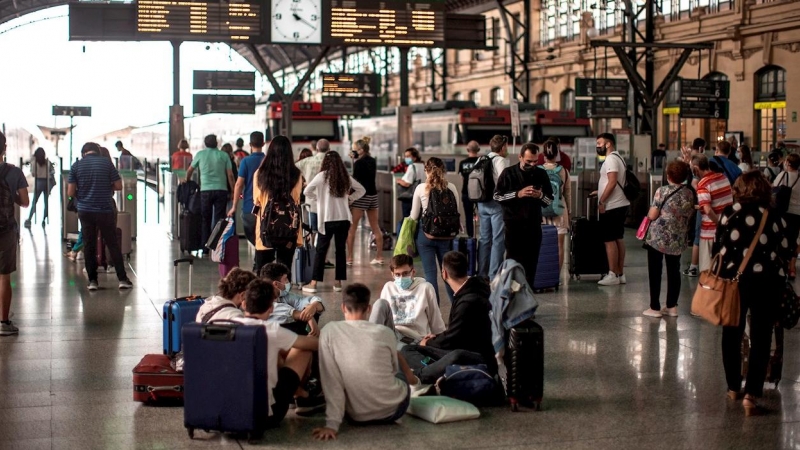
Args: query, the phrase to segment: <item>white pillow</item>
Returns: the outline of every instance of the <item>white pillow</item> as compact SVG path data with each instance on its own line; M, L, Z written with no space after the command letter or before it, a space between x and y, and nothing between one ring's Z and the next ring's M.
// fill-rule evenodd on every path
M480 411L473 405L463 401L443 396L423 396L421 397L411 398L409 407L407 413L429 422L437 424L467 420L476 419L480 417Z

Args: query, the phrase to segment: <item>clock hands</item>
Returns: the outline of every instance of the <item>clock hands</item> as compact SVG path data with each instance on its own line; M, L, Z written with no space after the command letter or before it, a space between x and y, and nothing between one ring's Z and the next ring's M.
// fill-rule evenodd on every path
M316 29L316 27L312 24L306 20L304 19L296 13L292 13L293 16L296 21L299 21L303 23L309 27L313 29Z

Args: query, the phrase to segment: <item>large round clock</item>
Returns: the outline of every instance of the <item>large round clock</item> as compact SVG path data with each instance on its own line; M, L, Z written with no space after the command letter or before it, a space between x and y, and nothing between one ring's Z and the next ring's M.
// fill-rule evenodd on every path
M322 35L322 9L321 4L323 0L271 0L272 4L271 15L271 42L276 43L320 44Z

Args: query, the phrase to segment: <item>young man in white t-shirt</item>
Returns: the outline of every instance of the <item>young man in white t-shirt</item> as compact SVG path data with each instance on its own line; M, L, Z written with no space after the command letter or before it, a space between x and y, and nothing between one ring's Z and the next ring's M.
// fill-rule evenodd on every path
M280 326L280 324L266 321L272 312L277 295L273 284L266 280L256 279L249 284L244 299L245 316L232 320L247 325L263 325L267 333L267 372L269 415L268 423L272 426L278 425L288 411L290 404L294 402L295 397L307 395L301 388L302 382L308 375L312 359L313 353L318 350L318 338L310 336L301 336Z
M626 183L625 177L627 166L622 156L615 149L615 137L609 133L601 133L597 139L597 155L606 157L601 168L598 190L593 193L598 196L600 217L599 223L602 235L604 240L609 267L609 273L597 283L603 286L626 284L626 280L623 270L625 258L624 233L624 224L630 204L624 193L622 186Z

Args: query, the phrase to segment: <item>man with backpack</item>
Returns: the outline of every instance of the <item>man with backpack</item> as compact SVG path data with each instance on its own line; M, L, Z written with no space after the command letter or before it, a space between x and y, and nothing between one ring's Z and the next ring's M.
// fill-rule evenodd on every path
M0 336L17 335L19 331L10 319L10 310L12 297L11 274L16 271L17 253L19 238L19 232L14 213L15 204L25 208L29 206L28 184L25 176L21 169L10 164L3 162L6 150L6 136L0 131Z
M463 210L465 214L465 223L467 235L470 237L475 237L474 222L474 209L475 205L469 197L468 190L468 185L469 175L478 159L478 155L480 151L480 145L475 141L470 141L466 147L468 153L468 157L461 161L458 168L458 174L463 178L462 191L462 200Z
M716 144L715 154L709 161L711 168L714 172L726 174L725 175L732 187L736 180L742 173L742 171L738 166L738 165L729 159L732 150L730 142L725 141L721 141Z
M624 188L627 182L627 166L623 158L615 148L616 143L614 135L607 133L602 133L597 138L597 155L605 158L600 171L600 178L597 192L600 216L599 223L604 240L609 267L609 273L597 283L602 286L626 284L626 280L623 271L625 256L624 233L624 225L630 203Z
M503 218L503 211L499 203L493 199L499 176L509 165L507 144L508 140L507 136L495 135L490 142L491 153L479 158L468 177L468 193L470 200L477 203L480 223L479 249L478 253L479 261L479 274L485 278L493 279L499 269L504 257L505 247L505 228Z
M542 240L542 208L551 205L554 200L553 189L547 172L537 164L539 148L535 144L527 143L522 145L519 157L519 164L506 168L499 176L494 198L501 205L505 231L505 247L507 258L515 260L523 266L528 284L533 288Z

